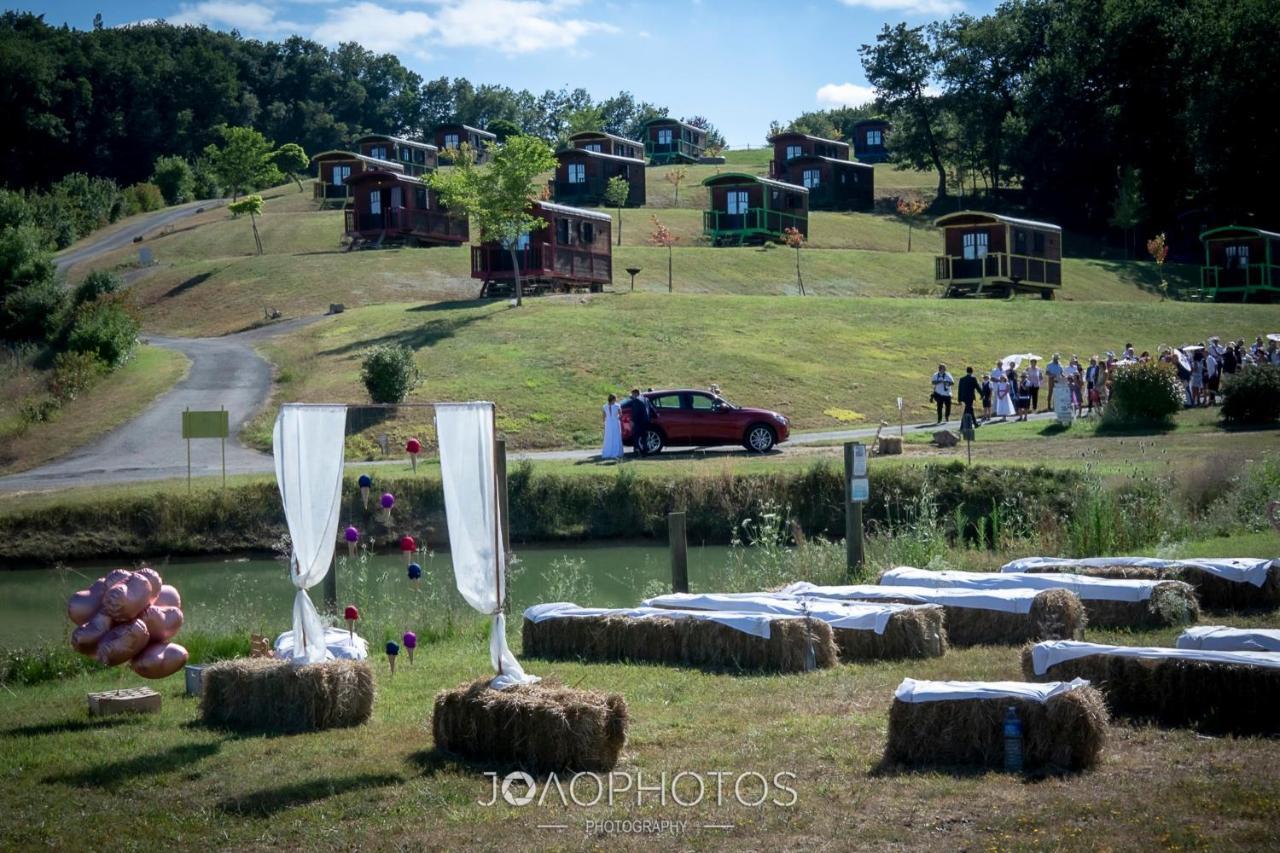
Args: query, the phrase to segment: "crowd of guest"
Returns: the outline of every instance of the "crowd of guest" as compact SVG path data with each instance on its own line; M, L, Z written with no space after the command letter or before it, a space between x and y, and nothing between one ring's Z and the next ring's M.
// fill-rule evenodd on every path
M1280 335L1258 336L1251 345L1242 340L1223 342L1215 335L1206 342L1178 347L1160 346L1154 356L1148 351L1136 352L1133 343L1127 343L1119 354L1113 351L1091 356L1086 364L1074 354L1066 358L1056 352L1042 368L1039 357L1030 354L999 360L990 371L979 374L969 365L958 382L943 363L931 378L931 400L935 405L939 425L951 420L953 399L962 406L962 416L971 415L976 423L994 420L1023 420L1036 411L1049 411L1054 405L1056 388L1065 388L1066 399L1075 417L1086 417L1106 406L1116 371L1127 365L1155 360L1172 365L1182 385L1187 407L1216 405L1223 377L1262 364L1280 365Z

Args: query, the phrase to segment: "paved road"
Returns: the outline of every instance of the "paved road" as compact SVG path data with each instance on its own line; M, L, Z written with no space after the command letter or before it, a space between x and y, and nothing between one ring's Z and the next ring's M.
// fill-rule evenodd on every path
M57 270L62 272L74 265L128 245L136 238L195 214L202 209L221 204L221 200L207 200L187 203L136 217L130 224L119 230L84 246L66 250L54 257Z
M187 447L180 437L181 412L187 408L212 411L224 406L229 412L232 435L226 442L227 474L272 471L272 457L245 447L237 440L240 429L268 400L271 390L271 366L253 350L253 344L268 337L292 331L319 318L302 318L239 334L213 338L191 339L152 337L147 342L183 353L191 362L188 375L138 417L70 455L36 469L0 479L0 491L44 491L77 486L177 478L186 477ZM215 476L221 473L221 441L192 441L192 476Z

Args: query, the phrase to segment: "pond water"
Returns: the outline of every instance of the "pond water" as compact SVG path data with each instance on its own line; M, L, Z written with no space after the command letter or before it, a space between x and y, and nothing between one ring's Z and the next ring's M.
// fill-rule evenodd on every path
M643 595L670 590L669 550L663 545L568 543L519 547L511 578L512 614L517 614L530 604L567 599L587 606L634 606ZM179 560L151 563L181 593L186 621L183 630L220 634L251 630L272 637L290 627L294 592L283 561L267 558ZM425 570L417 588L408 580L403 555L365 555L352 560L340 555L337 571L339 605L357 603L363 616L359 631L375 641L410 628L421 634L454 616L467 619L470 612L454 588L448 551L415 557ZM116 562L57 569L0 572L0 649L46 645L66 639L73 627L65 615L66 598L74 591L88 586ZM719 583L729 564L730 549L722 546L689 547L688 557L690 588L706 590ZM322 585L311 590L313 601L322 605Z

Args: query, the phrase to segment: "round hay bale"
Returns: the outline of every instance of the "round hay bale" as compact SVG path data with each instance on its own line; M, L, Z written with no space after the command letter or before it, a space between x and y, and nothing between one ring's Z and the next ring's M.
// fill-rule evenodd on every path
M1029 641L1056 639L1082 639L1087 619L1083 605L1075 593L1061 589L1039 591L1034 597L1029 612L1025 614L979 608L945 605L948 642L955 646L1020 644Z
M903 452L903 438L896 436L882 436L879 440L879 451L880 455L901 455Z
M1007 708L1013 704L1023 724L1024 767L1029 770L1079 771L1096 766L1106 741L1108 714L1101 693L1090 686L1053 697L1046 703L1020 699L1000 698L910 703L895 699L891 708L885 757L888 762L909 765L1002 767L1004 754L1003 721Z
M936 605L921 605L899 611L891 616L882 635L870 630L833 629L841 663L851 663L866 660L885 660L938 657L944 655L948 646L944 608Z
M1088 599L1082 601L1091 627L1136 629L1172 627L1195 623L1199 618L1200 606L1192 586L1178 581L1159 581L1153 589L1149 599L1137 602Z
M294 733L355 726L366 722L371 717L375 694L373 673L367 662L342 660L301 666L270 658L248 658L218 662L205 668L200 715L205 725L236 730L285 733Z
M1053 589L1039 592L1034 598L1028 616L1028 635L1015 641L1020 643L1023 639L1033 641L1077 639L1083 639L1087 618L1084 606L1076 594L1067 590Z
M608 772L615 767L626 741L629 714L623 695L576 689L559 684L543 682L498 690L490 689L488 677L436 694L431 725L437 749L474 761L510 766L536 773L561 771Z

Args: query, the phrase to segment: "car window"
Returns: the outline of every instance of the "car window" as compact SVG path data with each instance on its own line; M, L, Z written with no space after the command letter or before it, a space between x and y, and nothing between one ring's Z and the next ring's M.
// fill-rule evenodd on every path
M696 411L712 411L715 407L714 401L709 395L699 394L690 394L691 402L691 408Z
M680 396L676 394L657 396L650 398L650 401L655 408L662 409L680 409Z

